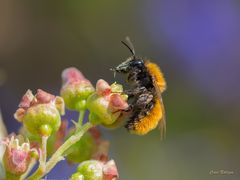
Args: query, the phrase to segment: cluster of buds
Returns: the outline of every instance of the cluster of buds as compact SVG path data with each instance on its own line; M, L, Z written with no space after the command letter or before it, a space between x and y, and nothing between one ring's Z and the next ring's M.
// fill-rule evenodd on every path
M61 97L52 95L40 89L38 89L36 94L35 97L32 93L32 91L28 90L22 98L21 103L20 101L19 107L14 115L14 116L18 121L23 123L24 126L31 134L36 135L45 136L49 136L54 132L55 132L59 129L61 122L61 115L63 115L65 110L64 107L64 102L62 98Z
M62 74L63 84L60 93L61 97L50 94L38 88L35 96L30 89L23 96L17 110L14 115L15 119L23 124L21 133L30 139L31 143L31 147L35 147L39 148L39 154L35 148L30 148L30 143L22 141L23 137L19 138L12 137L2 141L6 146L3 161L8 180L15 176L17 180L28 170L30 162L34 157L35 161L39 156L41 167L47 168L46 156L63 147L63 152L69 163L81 163L78 167L77 172L72 175L71 179L106 180L113 180L118 178L118 172L114 160L108 161L108 156L109 142L102 139L99 130L94 125L103 125L104 127L113 128L120 125L125 117L124 111L129 107L127 102L128 96L123 93L123 88L120 84L114 83L110 85L105 81L101 79L97 82L95 90L90 81L86 79L78 69L72 67L64 70ZM68 109L82 112L89 109L89 131L82 131L86 133L81 136L82 122L79 121L78 126L67 132L67 121L61 121L61 117L65 112L65 104ZM79 141L71 142L75 137L79 137ZM52 164L57 163L58 159L53 158ZM60 158L64 154L59 154ZM42 145L39 144L42 139Z
M89 116L89 121L94 124L101 124L106 127L115 127L121 122L124 115L123 110L127 109L128 105L127 101L128 97L127 95L123 93L123 88L121 84L114 83L110 86L107 82L101 79L97 82L95 91L90 81L85 78L81 72L77 69L72 67L73 68L68 68L64 70L62 74L63 84L62 88L60 93L63 98L67 108L73 110L79 111L83 110L88 109L90 113Z
M114 161L112 160L105 162L94 160L88 160L90 161L85 161L78 166L77 170L78 171L71 176L71 180L87 179L88 180L116 180L114 179L118 178L118 171Z
M104 126L109 128L118 126L122 121L122 119L124 116L123 110L127 109L128 108L128 104L127 102L128 96L123 93L123 89L121 85L115 83L110 86L107 82L101 79L97 81L96 88L96 92L89 97L87 101L87 108L88 108L90 112L89 117L90 122L94 124L100 124Z
M6 147L6 149L3 157L3 161L5 169L7 174L12 176L13 178L14 176L16 177L20 176L26 172L28 168L30 162L32 158L37 159L38 157L38 153L36 149L30 148L30 143L28 142L23 142L23 137L19 136L20 137L16 137L12 136L11 138L7 138L3 141L2 142Z

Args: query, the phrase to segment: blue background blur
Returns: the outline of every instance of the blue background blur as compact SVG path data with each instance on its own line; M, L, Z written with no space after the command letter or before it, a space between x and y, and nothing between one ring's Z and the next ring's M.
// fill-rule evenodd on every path
M0 103L3 116L9 132L16 131L21 125L14 120L13 116L22 95L28 88L34 90L41 88L58 95L61 84L61 72L65 67L76 66L95 84L98 79L102 78L110 82L114 81L113 74L109 70L131 54L119 43L127 35L131 37L138 55L149 58L160 65L165 75L169 88L163 96L167 113L167 139L163 142L159 141L159 131L155 130L143 137L128 134L124 128L111 131L103 129L105 137L111 141L111 157L115 159L118 166L121 180L207 180L240 179L240 146L239 142L240 110L240 2L236 0L151 0L145 1L137 0L129 1L125 0L117 1L108 0L96 1L59 1L1 0L0 5ZM75 169L75 167L69 167L64 163L60 163L47 177L51 179L67 179ZM233 171L234 175L211 175L211 170L216 171L222 170ZM123 82L122 77L117 77L118 81Z

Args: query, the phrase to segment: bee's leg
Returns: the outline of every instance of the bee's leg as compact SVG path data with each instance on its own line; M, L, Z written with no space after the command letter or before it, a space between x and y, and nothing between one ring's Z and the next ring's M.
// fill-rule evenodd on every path
M154 103L152 100L150 103L146 105L145 110L145 111L143 112L145 117L147 115L151 112L149 111L154 107Z
M133 96L137 95L146 91L146 88L144 87L138 87L133 89L127 90L126 91L125 89L124 94L127 94L129 96Z
M152 101L153 97L153 96L150 92L146 92L146 93L141 94L138 98L136 102L136 106L144 108Z
M128 83L129 82L133 82L137 81L137 78L140 71L139 69L135 69L135 71L130 72L127 78Z
M131 104L129 104L128 108L123 110L124 112L128 112L132 111L133 107L133 105Z
M121 110L114 111L113 113L116 113L121 111L127 113L131 111L132 111L133 107L133 105L131 103L128 107L128 108Z

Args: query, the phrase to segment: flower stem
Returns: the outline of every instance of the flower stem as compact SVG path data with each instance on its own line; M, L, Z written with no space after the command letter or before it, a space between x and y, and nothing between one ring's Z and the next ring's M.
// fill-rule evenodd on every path
M39 167L35 173L31 176L27 179L29 180L32 180L39 179L45 175L60 161L64 159L63 157L63 153L71 146L80 140L84 133L88 131L92 126L95 126L88 122L89 123L84 124L79 130L61 145L58 149L52 156L46 164L46 168L45 171L41 171L43 170Z
M27 171L21 176L20 180L22 180L26 179L26 178L32 170L35 165L37 161L35 158L32 158Z
M46 167L47 152L47 144L48 136L42 136L42 148L41 146L42 152L40 158L41 158L40 161L40 166L44 172Z
M81 127L83 123L84 117L86 111L85 110L81 110L79 113L79 117L78 122L79 127Z
M46 171L46 167L47 153L47 141L49 137L50 136L42 136L42 140L41 149L39 160L39 166L37 170L33 175L36 173L37 176L38 174L38 176L42 174Z

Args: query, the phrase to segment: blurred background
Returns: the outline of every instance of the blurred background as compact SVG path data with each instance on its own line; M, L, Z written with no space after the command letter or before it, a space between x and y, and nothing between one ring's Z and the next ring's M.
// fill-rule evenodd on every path
M136 0L129 1L125 0L117 1L108 0L96 1L60 1L0 0L0 106L3 118L9 132L17 131L21 125L14 120L13 116L21 97L28 88L34 90L41 88L57 95L61 86L61 71L67 67L74 66L79 68L94 85L98 79L102 78L110 82L115 82L112 72L108 70L126 59L131 53L119 42L127 36L133 41L137 55L148 58L159 64L166 77L168 88L163 97L167 114L167 139L161 143L159 130L155 130L143 137L131 135L123 128L112 131L103 129L104 136L111 141L111 156L117 163L120 175L120 180L213 180L235 180L240 178L240 145L239 141L240 131L240 29L240 1L234 0L196 0L150 0L146 1ZM75 166L69 166L62 162L46 177L50 179L67 179L75 170ZM211 175L211 170L216 171L222 170L233 171L234 175ZM123 83L123 77L117 76L117 80Z

